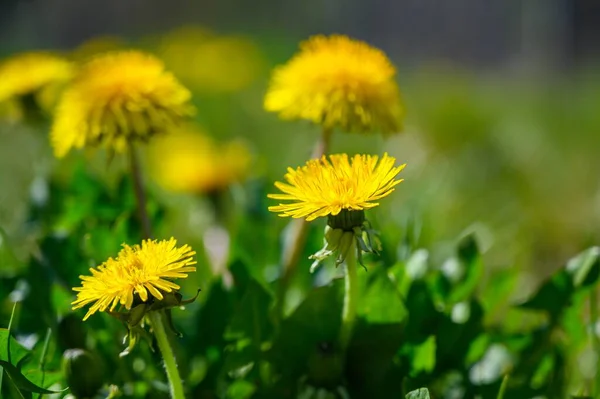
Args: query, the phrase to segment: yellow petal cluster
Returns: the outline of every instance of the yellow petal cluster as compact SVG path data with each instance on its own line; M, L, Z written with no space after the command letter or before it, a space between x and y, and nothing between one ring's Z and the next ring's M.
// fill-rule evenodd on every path
M343 210L357 211L374 207L378 205L376 201L390 194L402 180L395 179L398 174L406 165L395 166L396 159L386 154L381 157L370 155L356 155L351 158L346 154L338 154L330 155L328 160L324 155L320 160L309 160L306 165L296 169L288 168L288 172L284 177L288 183L276 182L275 186L284 194L268 194L269 198L292 202L269 207L270 211L280 213L281 217L305 218L310 221L320 217L339 214Z
M166 71L161 61L151 55L137 51L117 51L99 55L83 65L79 73L64 93L59 102L51 132L51 141L56 157L63 157L73 148L102 145L117 152L123 150L129 141L140 140L144 141L154 134L170 130L184 118L193 114L194 109L190 103L191 93L180 84L172 74Z
M57 89L72 77L75 69L72 63L61 57L50 52L39 51L22 53L9 58L0 63L0 103L17 100L21 97L27 95L33 95L41 108L47 112L51 109L57 96Z
M163 299L163 292L171 292L181 288L171 280L178 278L187 278L187 273L196 271L194 257L195 253L187 244L177 248L175 238L159 241L153 240L144 240L141 245L130 246L125 244L116 258L110 258L100 266L90 269L92 276L80 276L83 286L72 289L77 292L77 299L72 303L74 310L89 304L93 304L83 319L85 320L97 311L114 310L119 304L130 310L134 301L134 294L143 302L148 301L150 295L159 300Z
M275 69L264 102L265 109L277 113L284 119L302 119L311 121L328 129L338 128L344 131L393 133L401 131L404 111L398 86L395 80L395 68L383 52L361 41L354 40L342 35L323 36L319 35L311 38L301 44L299 53L286 64Z
M248 173L252 158L249 150L243 142L235 140L223 143L218 143L199 129L188 127L164 136L158 137L149 148L149 162L151 173L157 183L167 190L178 192L197 193L207 193L222 189L244 178Z

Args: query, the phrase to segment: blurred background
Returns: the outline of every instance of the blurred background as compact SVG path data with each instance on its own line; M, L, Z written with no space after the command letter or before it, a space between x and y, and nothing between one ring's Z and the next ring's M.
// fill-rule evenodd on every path
M525 287L549 274L579 250L598 242L600 215L600 157L600 77L598 66L600 31L600 4L594 0L462 1L407 0L399 1L264 1L102 0L0 0L0 57L32 49L58 50L73 56L118 47L141 48L161 56L172 71L193 90L199 128L216 141L242 141L252 155L243 179L262 181L268 189L287 167L304 163L319 133L317 128L304 122L286 123L261 108L271 69L290 58L297 49L298 42L315 33L343 33L385 50L398 69L398 80L408 111L403 134L385 139L378 136L334 135L332 152L387 151L406 164L405 181L390 200L371 217L396 240L410 235L418 246L428 248L433 258L444 259L459 235L473 231L479 236L489 268L512 267L518 269ZM30 126L4 123L0 125L0 225L18 248L26 239L20 230L27 216L27 198L40 189L39 178L55 167L46 138ZM180 222L193 231L200 222L176 199ZM100 162L97 167L100 174L106 165Z

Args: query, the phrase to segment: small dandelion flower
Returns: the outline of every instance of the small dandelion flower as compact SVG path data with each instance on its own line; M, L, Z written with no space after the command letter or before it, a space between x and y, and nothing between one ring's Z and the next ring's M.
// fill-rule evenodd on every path
M165 70L162 62L153 56L139 51L118 51L99 55L83 65L79 73L64 93L59 102L51 132L51 140L56 157L63 157L73 148L102 145L114 151L123 151L129 142L137 140L145 141L154 134L167 131L177 124L184 118L192 115L194 110L190 103L191 93L178 82L173 75Z
M325 247L310 258L316 260L311 269L312 270L324 259L338 252L337 265L343 262L355 238L358 257L360 262L362 252L376 252L374 247L374 233L365 217L364 210L378 206L378 200L389 195L403 179L395 179L405 165L395 166L396 159L385 154L382 157L367 155L356 155L350 159L347 154L330 155L329 160L324 156L319 160L309 160L305 166L296 169L288 168L288 173L284 176L288 183L276 182L275 186L284 194L268 194L269 198L291 202L268 207L270 211L279 213L283 217L304 218L308 221L327 216L328 220L325 232Z
M0 103L19 101L28 96L32 95L35 103L43 112L50 112L57 99L59 89L74 75L74 67L72 63L61 57L50 52L39 51L22 53L9 58L0 63Z
M151 174L159 185L170 191L192 193L209 193L221 190L236 182L243 180L248 173L252 158L250 151L243 142L235 140L222 143L218 143L197 128L187 127L158 138L149 148L149 162Z
M284 119L305 119L321 125L326 129L338 128L344 131L395 133L401 130L404 111L398 87L394 79L397 71L383 52L363 42L351 39L342 35L323 36L319 35L311 38L300 45L300 52L286 64L275 69L265 99L264 106L267 111L276 112Z
M74 309L78 309L89 304L92 304L83 320L85 320L97 311L114 311L118 304L130 311L134 303L145 303L156 300L161 301L169 293L176 292L180 287L171 280L179 278L186 278L188 273L196 271L194 258L195 252L187 244L176 248L176 240L172 238L168 240L144 240L141 245L129 246L125 244L115 259L111 258L96 268L90 268L91 276L80 276L83 286L72 289L77 292L77 298L72 304Z

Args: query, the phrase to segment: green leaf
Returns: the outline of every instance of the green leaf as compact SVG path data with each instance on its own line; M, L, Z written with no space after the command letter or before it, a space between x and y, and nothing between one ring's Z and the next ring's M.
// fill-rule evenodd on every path
M435 367L436 361L436 340L435 336L431 335L428 339L421 344L415 347L413 354L412 361L413 361L412 366L413 371L417 373L424 372L428 373L432 371Z
M234 313L233 317L225 332L224 336L226 340L236 340L247 338L251 339L254 344L259 346L263 339L265 339L270 328L270 323L268 311L270 307L271 295L258 283L253 279L249 281L247 289L242 299Z
M9 329L0 328L0 360L10 362L15 365L22 361L24 358L30 354L30 351L17 342L10 334ZM10 341L10 358L9 360L8 348L9 339Z
M242 380L236 380L227 388L226 399L247 399L251 397L256 390L255 385L250 382Z
M573 285L576 289L582 287L587 287L596 284L600 275L600 247L593 247L584 251L567 262L566 269L572 276Z
M314 289L308 293L305 299L288 318L282 321L279 334L278 334L268 355L281 373L293 379L305 373L310 355L318 348L325 346L329 347L331 351L335 352L341 320L343 288L343 279L337 279L328 285Z
M386 274L384 268L379 268L371 278L367 286L361 296L361 301L359 301L358 315L362 317L369 323L399 323L405 321L408 315L406 308L397 291L394 285Z
M566 307L570 304L570 300L574 289L572 279L568 272L563 269L559 271L543 284L533 296L519 306L523 308L548 311L551 316L556 316Z
M418 389L410 392L406 395L406 399L430 399L430 397L429 392L427 388L420 388Z
M29 380L13 365L4 360L0 360L0 364L4 369L8 376L17 387L26 391L36 393L41 393L45 394L54 393L58 393L60 392L48 390L38 386Z
M483 273L483 266L478 247L475 237L471 234L463 238L460 242L458 248L458 259L464 271L461 281L456 284L450 293L448 301L451 302L459 302L468 299L473 293L480 281Z

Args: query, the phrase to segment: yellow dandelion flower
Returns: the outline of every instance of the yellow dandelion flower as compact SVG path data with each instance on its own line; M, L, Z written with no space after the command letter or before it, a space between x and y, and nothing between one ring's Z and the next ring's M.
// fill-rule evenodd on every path
M51 132L51 140L56 157L63 157L70 149L102 145L116 151L122 151L130 141L147 139L154 134L167 131L186 117L193 114L193 108L189 102L191 93L177 81L173 75L165 70L162 62L153 56L139 51L118 51L99 55L83 65L79 73L64 93L59 102Z
M291 202L269 207L270 211L279 213L282 217L304 218L308 221L325 216L337 216L342 210L353 211L361 211L378 205L376 201L390 194L396 185L403 181L394 179L405 165L395 166L396 159L386 154L381 157L369 155L356 155L350 159L347 154L337 154L329 156L329 160L324 156L319 160L309 160L306 165L296 169L288 168L288 173L284 176L288 183L276 182L275 186L284 194L268 194L269 198Z
M48 52L39 51L22 53L9 58L0 63L0 103L12 102L28 95L33 95L38 106L44 111L50 111L57 98L58 89L63 85L73 76L74 70L73 64L58 55Z
M300 52L286 64L275 69L264 102L265 110L276 112L284 119L305 119L321 125L326 129L340 128L344 131L395 133L401 130L404 111L395 77L395 68L383 52L361 41L354 40L342 35L334 35L327 37L318 35L300 44Z
M74 310L89 304L92 304L83 320L85 320L97 311L114 310L119 304L130 310L134 302L134 297L144 302L149 301L149 294L158 300L163 300L163 293L169 293L181 288L171 280L178 278L187 278L187 273L196 271L195 262L192 257L196 254L187 244L177 248L175 238L159 241L153 240L144 240L141 245L129 246L123 243L123 248L115 259L111 258L96 268L90 268L91 276L80 276L83 285L72 289L77 292L77 298L72 304Z
M149 157L150 173L159 185L168 190L177 192L198 193L205 193L223 189L235 182L242 180L248 173L252 157L249 150L243 142L237 141L218 143L197 128L188 127L159 138L153 142L149 149Z

